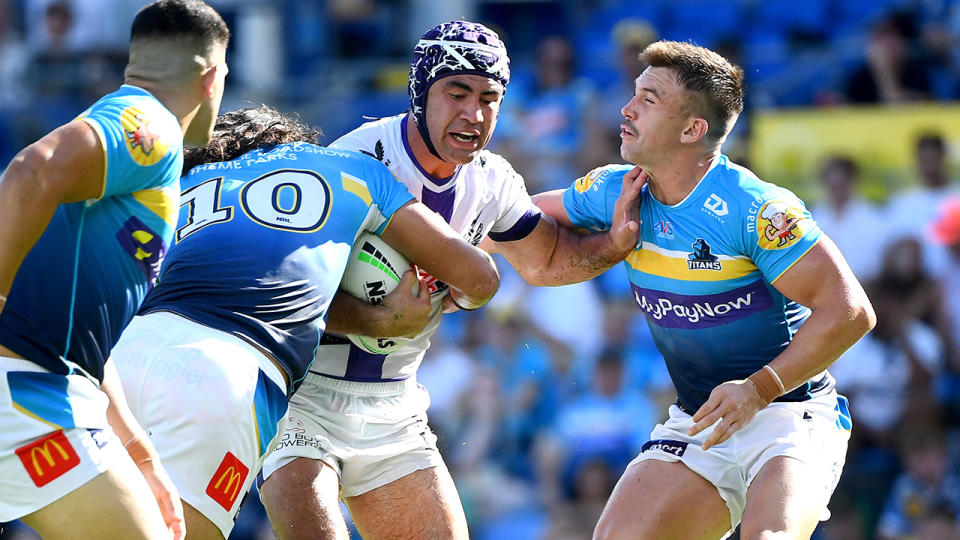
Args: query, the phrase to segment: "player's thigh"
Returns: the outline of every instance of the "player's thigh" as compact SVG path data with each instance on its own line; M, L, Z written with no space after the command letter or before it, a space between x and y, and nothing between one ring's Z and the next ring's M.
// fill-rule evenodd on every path
M44 539L95 538L106 540L115 539L165 539L169 536L158 506L146 482L131 460L119 460L110 468L79 488L39 510L23 517L23 521L35 529Z
M747 493L746 504L741 525L741 538L745 540L772 537L788 539L809 538L815 529L828 502L830 493L823 485L824 472L814 464L806 463L790 457L780 456L768 460L754 479Z
M618 482L603 511L594 533L594 538L603 540L638 539L678 540L719 539L730 529L730 512L715 486L680 462L670 462L653 459L636 462L628 468Z
M446 467L441 465L418 470L381 487L345 500L357 529L364 538L378 539L468 539L468 531L463 509L453 481Z
M224 539L224 534L217 525L198 510L185 501L181 501L183 506L185 522L187 533L187 540L220 540Z
M319 538L334 540L345 540L349 537L339 504L339 480L335 471L321 461L302 457L287 463L272 473L259 488L260 497L275 532L280 540Z

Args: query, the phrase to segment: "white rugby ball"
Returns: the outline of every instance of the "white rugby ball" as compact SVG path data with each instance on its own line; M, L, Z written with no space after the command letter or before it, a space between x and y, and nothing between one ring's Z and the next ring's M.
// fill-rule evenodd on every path
M409 260L376 235L368 232L363 232L356 239L340 285L341 289L360 299L373 304L379 304L385 296L396 288L403 273L411 268ZM378 338L349 333L346 337L356 346L368 352L381 355L395 352L411 339L400 337Z

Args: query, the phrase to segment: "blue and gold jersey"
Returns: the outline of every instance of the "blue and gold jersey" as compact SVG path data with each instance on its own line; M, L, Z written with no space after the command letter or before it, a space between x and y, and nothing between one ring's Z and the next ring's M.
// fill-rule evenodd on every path
M683 201L671 207L658 202L645 186L641 204L641 243L624 261L634 297L647 318L654 340L665 361L678 393L678 405L692 414L706 401L713 388L726 381L745 378L782 352L811 311L783 296L772 284L817 243L822 232L802 203L791 191L762 181L751 172L720 156L696 187ZM615 165L597 168L578 180L563 193L563 206L574 225L594 230L604 230L610 226L615 201L620 194L623 177L633 166ZM833 387L833 379L825 372L777 401L799 401Z
M379 161L357 152L327 148L304 143L290 143L264 151L258 149L231 161L197 166L182 181L181 208L175 242L163 264L158 285L147 297L141 313L163 310L174 312L204 325L239 336L263 348L276 358L296 385L305 374L325 327L326 312L341 280L353 242L361 229L381 234L394 212L414 198Z
M179 177L182 166L182 130L176 117L144 89L126 85L99 100L77 118L95 129L104 151L105 167L104 190L99 199L60 205L37 244L30 251L18 271L0 319L0 344L48 370L65 374L77 368L102 381L103 366L120 333L135 314L154 280L173 234L179 200Z

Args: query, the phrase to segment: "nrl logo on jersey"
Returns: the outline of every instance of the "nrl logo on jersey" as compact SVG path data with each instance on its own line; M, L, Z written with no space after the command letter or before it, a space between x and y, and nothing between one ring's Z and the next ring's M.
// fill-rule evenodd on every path
M389 166L391 162L389 159L384 160L385 154L384 147L381 140L377 140L376 144L375 142L374 152L372 153L365 150L358 150L362 153L370 156L382 162L385 166Z
M687 262L689 270L709 270L718 271L722 270L722 266L717 256L711 254L711 248L704 239L698 238L692 245L693 249L693 253L689 254Z
M474 246L478 246L481 241L482 241L484 233L484 227L483 223L479 223L483 213L477 215L471 224L466 235L464 237L467 242Z

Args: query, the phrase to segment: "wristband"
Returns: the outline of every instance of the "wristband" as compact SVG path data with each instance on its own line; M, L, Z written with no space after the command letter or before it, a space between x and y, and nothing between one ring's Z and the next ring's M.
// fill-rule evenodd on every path
M478 309L479 306L470 308L465 307L459 304L455 299L455 298L452 293L449 295L451 301L459 310L464 311L472 311Z
M154 460L155 456L152 448L148 446L149 443L137 436L135 436L125 443L124 442L124 447L131 458L138 467L151 461Z
M775 373L771 374L771 370L761 369L751 374L748 378L754 385L761 400L767 405L783 393L783 387L781 382L779 385L779 378Z

